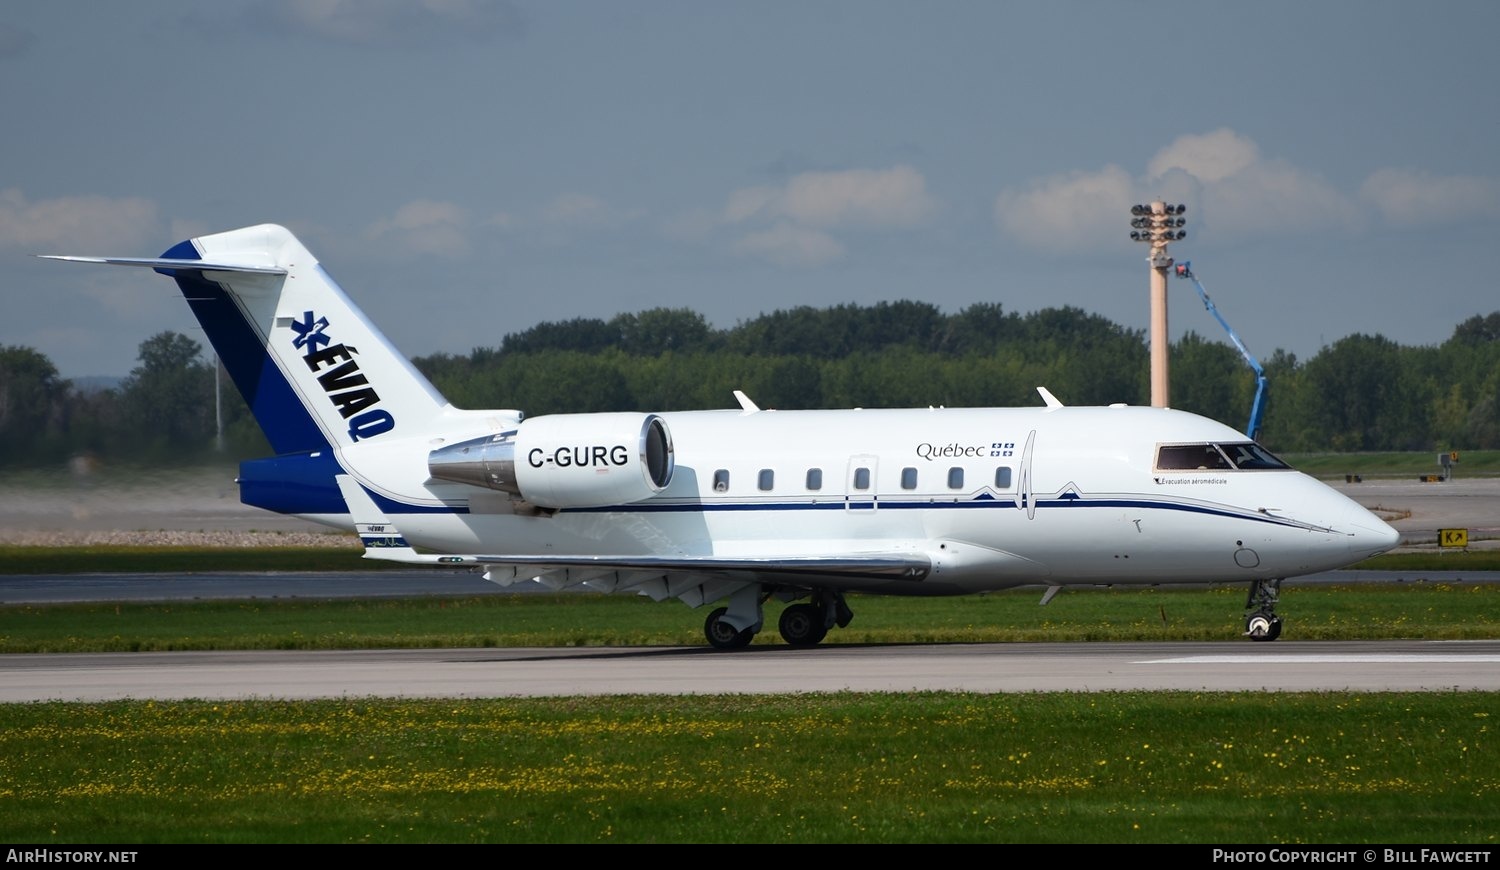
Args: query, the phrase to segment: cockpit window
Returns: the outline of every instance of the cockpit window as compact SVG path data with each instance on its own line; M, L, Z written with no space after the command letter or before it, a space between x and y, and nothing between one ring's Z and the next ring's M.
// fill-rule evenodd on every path
M1289 465L1255 442L1219 444L1219 446L1234 466L1242 470L1287 469Z
M1288 465L1255 442L1234 442L1219 444L1204 443L1194 444L1159 445L1155 465L1158 470L1247 470L1288 469Z
M1189 445L1163 445L1158 448L1156 467L1161 470L1233 469L1228 459L1212 444L1191 444Z

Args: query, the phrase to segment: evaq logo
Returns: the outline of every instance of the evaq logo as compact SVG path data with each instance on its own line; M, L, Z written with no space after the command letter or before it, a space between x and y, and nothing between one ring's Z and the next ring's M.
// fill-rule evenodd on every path
M353 442L376 436L392 430L396 424L394 418L386 409L376 407L381 399L361 371L354 357L359 353L355 347L342 344L330 344L332 338L324 333L330 324L326 317L316 317L309 309L300 322L295 321L290 325L295 334L293 346L303 352L306 364L341 415L349 424L348 435Z

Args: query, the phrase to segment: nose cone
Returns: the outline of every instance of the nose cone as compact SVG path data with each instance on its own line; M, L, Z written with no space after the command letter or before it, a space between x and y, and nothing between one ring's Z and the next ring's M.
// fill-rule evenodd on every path
M1354 505L1338 530L1349 535L1348 545L1349 553L1356 561L1386 552L1396 546L1400 540L1399 532L1375 515L1361 506Z

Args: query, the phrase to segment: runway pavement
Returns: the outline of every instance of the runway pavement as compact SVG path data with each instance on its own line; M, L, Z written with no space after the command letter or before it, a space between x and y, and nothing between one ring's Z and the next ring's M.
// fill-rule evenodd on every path
M1439 642L1410 640L1369 642L985 644L846 646L833 644L807 649L767 646L729 652L700 647L318 651L193 652L0 656L0 702L205 699L220 700L385 697L438 698L650 694L775 694L821 692L1088 692L1142 690L1282 692L1287 691L1500 691L1500 641Z

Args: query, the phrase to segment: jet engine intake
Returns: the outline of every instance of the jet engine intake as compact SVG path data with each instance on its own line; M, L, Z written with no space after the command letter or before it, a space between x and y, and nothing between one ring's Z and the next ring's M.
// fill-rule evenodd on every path
M672 440L664 421L658 415L634 413L601 413L552 415L526 419L515 429L438 448L429 454L428 471L436 479L504 491L540 507L552 509L600 507L637 502L663 491L670 483L675 464Z

